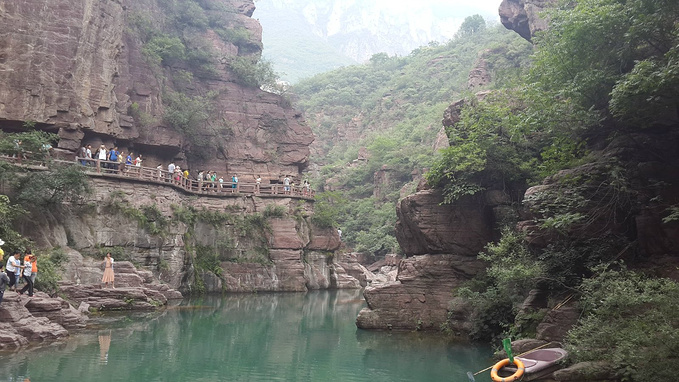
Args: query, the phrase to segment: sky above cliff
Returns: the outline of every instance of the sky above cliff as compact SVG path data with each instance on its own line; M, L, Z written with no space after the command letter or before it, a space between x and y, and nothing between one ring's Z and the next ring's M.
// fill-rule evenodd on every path
M452 38L466 17L480 13L488 22L499 22L498 10L501 0L416 0L255 0L256 10L253 17L259 20L263 29L264 57L273 62L275 70L280 73L282 79L293 83L302 78L343 66L367 61L375 53L385 52L391 55L405 56L411 51L432 41L445 42Z

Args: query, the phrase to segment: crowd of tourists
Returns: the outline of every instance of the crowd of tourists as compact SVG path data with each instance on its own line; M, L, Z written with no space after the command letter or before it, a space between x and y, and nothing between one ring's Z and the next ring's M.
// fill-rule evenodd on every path
M28 297L33 297L34 293L34 284L38 272L37 263L37 256L32 253L30 249L26 249L22 256L21 251L15 250L9 257L6 263L3 262L4 252L0 247L0 303L1 303L7 286L12 291L22 294L27 293ZM20 284L25 284L22 289L18 289ZM4 241L0 240L0 246L4 245Z
M103 161L101 167L116 170L123 168L122 165L141 167L142 159L142 155L140 154L135 155L133 152L129 152L126 156L123 151L119 151L117 146L107 149L105 145L101 145L94 152L90 144L86 144L80 148L77 159L84 166L90 166L97 161Z
M172 162L165 167L161 162L156 166L157 174L153 175L156 180L173 183L188 188L196 188L200 191L210 191L219 192L223 191L238 192L239 178L238 173L228 176L218 175L216 171L208 170L202 170L192 173L188 169L184 169ZM141 176L142 165L143 159L142 154L126 153L115 147L108 149L102 144L96 151L88 144L81 147L76 158L83 166L102 168L104 172L130 173ZM312 191L308 180L304 180L299 190L289 175L282 178L283 190L286 194L290 194L294 190L298 190L305 196L312 196ZM262 179L261 175L255 175L254 193L259 193L262 185ZM145 168L146 178L150 168Z
M26 249L23 254L19 250L15 250L4 262L4 251L0 247L0 304L2 303L5 291L8 288L22 296L25 292L30 297L34 296L34 287L38 271L37 256L33 254L30 248ZM109 252L104 259L104 272L102 278L102 283L107 288L110 282L112 288L115 288L113 266L114 260ZM4 241L0 239L0 246L5 245ZM19 289L22 283L23 287Z

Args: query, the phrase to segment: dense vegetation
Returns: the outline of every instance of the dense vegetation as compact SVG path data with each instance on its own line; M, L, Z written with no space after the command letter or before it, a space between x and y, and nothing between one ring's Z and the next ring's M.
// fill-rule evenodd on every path
M63 202L78 202L90 189L87 177L78 165L60 165L51 162L50 149L57 140L56 135L37 130L31 121L23 124L22 131L15 133L0 132L0 154L14 157L29 165L44 164L49 165L43 170L32 170L17 164L4 161L0 162L0 181L5 189L11 191L0 195L0 238L5 241L3 248L7 256L14 251L24 251L28 248L34 247L33 242L19 233L16 226L31 224L33 217L41 214L58 212ZM57 271L64 261L63 253L40 253L38 264L40 268L41 276L36 284L37 288L48 293L56 293L58 277Z
M295 86L294 91L299 98L296 106L304 111L317 138L319 155L315 158L321 167L314 182L316 188L333 192L319 198L325 224L342 227L344 240L350 247L377 255L399 251L393 232L396 219L395 204L400 197L402 188L412 192L418 180L412 177L432 165L435 139L441 128L440 121L446 107L456 98L467 92L467 79L470 70L482 51L490 70L505 82L511 82L520 72L531 49L530 44L498 25L487 27L482 18L470 18L456 38L443 45L434 43L416 50L406 57L390 57L384 53L374 55L368 64L347 67L316 76ZM356 134L357 139L337 139L338 134ZM367 152L367 160L356 161L360 152ZM375 180L377 171L385 177Z
M227 70L240 85L253 88L266 87L275 92L277 88L277 78L270 63L260 57L261 43L252 36L239 17L239 10L221 1L209 0L158 0L163 15L155 14L144 8L132 11L128 17L129 32L142 46L142 54L153 71L162 91L163 114L155 117L134 101L129 108L128 113L140 127L147 127L162 122L180 132L191 146L223 150L224 141L207 139L205 131L228 137L229 127L227 121L217 121L210 117L216 109L217 92L207 90L197 85L197 81L217 78L222 70ZM225 55L217 52L206 36L215 34L221 43L236 46L237 55ZM194 156L206 155L206 150L188 150Z
M392 250L381 236L386 224L394 224L378 212L397 199L399 186L408 182L411 170L428 167L427 182L443 191L447 204L490 188L505 187L522 189L549 177L550 187L531 195L524 203L534 215L538 235L549 239L539 246L513 230L514 223L509 221L500 241L489 245L480 258L492 264L485 273L457 292L472 305L473 338L494 341L501 336L521 337L535 335L536 326L547 312L519 309L529 290L539 289L551 296L552 307L571 294L583 311L582 318L567 339L575 361L607 360L622 380L667 380L668 362L676 359L677 307L679 303L676 283L667 279L649 278L618 263L624 257L632 266L640 253L634 230L634 215L648 202L664 210L663 224L677 224L679 207L663 199L658 190L673 179L655 180L640 193L637 166L629 157L602 150L609 142L649 131L666 132L679 126L679 3L671 0L587 0L564 3L549 13L550 29L534 37L535 51L491 28L478 28L478 20L468 19L457 38L444 46L427 46L404 58L375 55L368 66L346 68L301 83L296 90L301 96L300 105L307 113L321 142L353 126L361 138L357 145L341 141L327 148L319 181L338 189L324 201L324 212L336 212L350 245L362 250ZM480 47L486 47L494 79L492 94L479 98L464 91L463 78ZM432 139L443 109L458 93L465 98L460 121L446 130L451 145L430 161ZM380 199L373 195L373 175L384 166L393 172L391 193ZM357 155L359 146L367 148L368 160L347 166ZM666 154L655 152L652 159L667 163Z
M667 0L588 0L566 3L550 13L551 28L535 37L536 49L529 72L518 81L484 100L468 99L459 124L447 130L452 146L444 151L427 176L430 183L443 189L449 202L505 181L532 184L550 175L551 188L531 195L525 202L534 214L541 235L550 238L546 246L528 245L522 237L508 228L499 243L490 245L480 257L492 264L484 275L459 291L474 306L474 337L496 342L499 335L530 336L546 312L519 309L529 289L547 290L555 301L570 294L577 298L584 315L567 339L575 361L607 360L620 379L636 381L668 379L667 366L676 356L677 311L679 300L676 282L645 277L615 262L622 256L635 261L636 246L632 215L642 207L634 177L635 162L597 149L617 137L629 137L650 128L659 131L676 128L678 120L679 48L679 3ZM675 223L676 205L667 205L664 224ZM654 160L665 161L664 153L656 153ZM658 196L652 202L663 203Z

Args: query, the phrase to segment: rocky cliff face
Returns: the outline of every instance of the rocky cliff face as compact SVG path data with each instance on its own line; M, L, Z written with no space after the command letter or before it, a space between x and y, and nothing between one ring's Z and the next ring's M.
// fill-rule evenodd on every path
M438 330L448 319L449 306L453 296L453 290L483 270L486 265L475 257L494 236L493 228L508 210L513 211L511 198L502 191L486 191L482 197L462 199L451 205L442 205L443 198L439 191L421 188L418 192L403 199L397 206L397 217L396 236L407 258L400 262L396 281L367 287L364 294L368 307L360 312L356 322L359 327L369 329L400 329L404 330L423 329Z
M483 270L486 265L476 257L487 243L497 238L497 226L509 217L516 216L515 202L522 191L488 190L478 196L463 198L450 205L444 205L441 191L430 189L422 181L415 194L404 197L397 205L396 237L407 258L400 262L395 281L368 286L364 294L368 307L360 312L356 322L359 327L369 329L400 329L404 330L423 329L437 330L444 324L451 324L450 316L458 313L459 307L450 307L454 299L453 290ZM468 78L468 86L470 90L487 85L490 79L482 51ZM458 121L465 101L459 100L445 110L442 123L444 127L454 126ZM443 144L438 144L445 147L449 142L443 130ZM462 317L459 331L464 332L465 321ZM482 98L488 92L479 92L476 97Z
M184 168L213 170L250 176L260 174L263 178L277 180L286 174L297 176L306 165L313 136L301 117L280 96L262 91L256 87L243 85L231 64L235 58L257 58L261 52L261 25L251 17L255 3L247 0L217 0L203 2L205 8L201 10L211 22L207 27L184 29L182 39L193 41L190 54L202 55L199 71L191 60L163 62L161 66L149 59L149 39L143 31L153 30L157 37L170 28L174 15L167 15L166 3L154 0L128 1L41 0L28 2L9 2L0 6L0 32L3 36L0 52L0 128L7 130L17 129L26 121L35 122L38 128L58 133L60 139L57 152L70 158L82 144L117 146L123 151L143 154L148 164L176 162ZM202 102L204 116L187 132L168 122L169 96L173 91L186 95L179 106ZM218 37L216 25L222 33L239 33L233 42ZM195 111L183 118L195 118Z
M265 196L196 197L168 185L144 183L133 179L93 178L94 193L78 205L65 206L56 212L42 211L29 219L20 227L23 234L34 240L39 247L66 247L70 265L64 267L75 271L63 273L65 280L77 284L99 284L102 275L101 260L107 251L111 251L116 261L129 260L144 271L150 272L169 286L183 291L230 292L275 291L304 291L311 289L359 288L368 282L362 268L354 257L333 257L340 244L336 230L319 229L309 222L313 202L275 195ZM120 286L137 286L144 277L133 275L122 280Z
M499 12L502 24L508 29L513 30L526 40L530 41L536 32L547 28L548 22L547 18L542 12L554 4L555 0L503 0L499 8Z

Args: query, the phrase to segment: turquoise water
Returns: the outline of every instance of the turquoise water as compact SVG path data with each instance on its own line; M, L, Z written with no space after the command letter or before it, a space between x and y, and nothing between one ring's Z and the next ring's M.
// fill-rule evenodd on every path
M62 343L0 355L0 381L22 381L29 377L31 382L52 381L181 381L202 382L225 381L419 381L467 381L466 371L479 371L489 365L490 348L449 343L437 335L413 333L370 332L355 328L355 318L359 310L365 306L359 291L322 291L303 294L248 294L187 300L162 312L144 315L112 315L91 320L96 327L73 335Z

